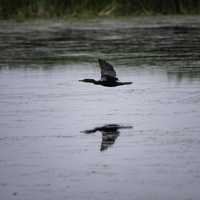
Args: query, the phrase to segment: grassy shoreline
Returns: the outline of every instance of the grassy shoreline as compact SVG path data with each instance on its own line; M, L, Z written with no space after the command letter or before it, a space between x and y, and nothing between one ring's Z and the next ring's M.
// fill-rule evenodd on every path
M105 17L133 16L164 15L171 15L175 14L182 15L196 15L200 14L200 1L192 0L132 0L68 0L0 0L0 19L12 19L16 20L37 19L42 18L46 19L53 18L78 18Z

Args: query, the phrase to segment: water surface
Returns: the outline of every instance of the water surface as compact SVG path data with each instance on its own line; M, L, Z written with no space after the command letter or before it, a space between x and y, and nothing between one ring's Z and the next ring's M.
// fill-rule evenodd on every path
M158 199L195 200L199 199L200 171L200 123L200 22L199 17L156 17L113 20L96 20L76 22L49 21L45 22L14 23L2 21L0 25L0 176L0 193L2 199L79 199L130 199ZM78 82L79 78L99 78L100 74L97 62L98 57L106 59L114 65L120 80L125 81L132 81L133 85L109 88ZM109 131L106 127L112 127Z

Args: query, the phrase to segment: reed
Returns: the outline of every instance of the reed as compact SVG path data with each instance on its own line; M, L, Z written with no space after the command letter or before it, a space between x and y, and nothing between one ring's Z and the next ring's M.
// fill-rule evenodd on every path
M92 16L100 16L105 15L122 16L144 14L200 14L200 1L194 0L0 0L0 18L4 18L4 19L21 17L22 18L43 17L52 17L75 16L81 16L85 15Z

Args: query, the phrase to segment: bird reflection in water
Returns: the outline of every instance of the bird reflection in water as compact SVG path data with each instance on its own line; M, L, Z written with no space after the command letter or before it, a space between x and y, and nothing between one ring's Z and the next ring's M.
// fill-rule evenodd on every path
M102 140L101 144L100 151L103 151L107 149L114 144L116 140L120 134L119 128L120 129L130 129L133 127L131 126L123 126L116 124L109 124L102 126L93 128L93 129L82 131L82 132L86 134L90 134L94 133L98 131L102 133Z

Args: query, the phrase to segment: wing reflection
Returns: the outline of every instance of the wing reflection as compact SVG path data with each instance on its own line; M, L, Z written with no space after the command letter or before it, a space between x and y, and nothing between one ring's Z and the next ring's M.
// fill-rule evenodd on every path
M87 130L83 131L82 132L86 134L90 134L94 133L98 131L102 133L102 140L101 144L100 151L103 151L107 149L114 144L116 140L120 134L119 128L120 129L130 129L133 127L131 126L124 126L116 124L108 124L106 125Z

